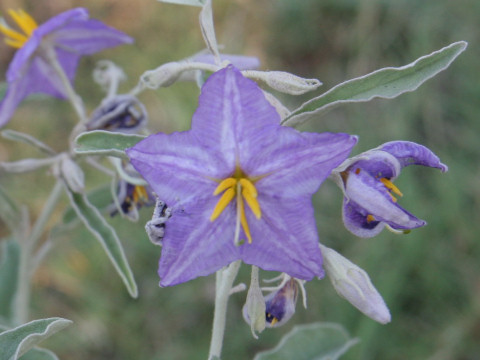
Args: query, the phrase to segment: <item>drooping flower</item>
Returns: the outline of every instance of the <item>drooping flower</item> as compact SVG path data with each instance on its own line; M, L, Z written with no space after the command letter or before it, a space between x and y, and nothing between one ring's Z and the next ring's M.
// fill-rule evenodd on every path
M441 169L442 173L447 171L448 167L442 163L434 153L424 146L409 141L393 141L349 159L332 174L345 194L343 206L343 218L346 228L357 236L366 238L375 236L386 226L394 230L405 232L411 229L423 226L427 223L416 217L397 204L397 196L403 196L402 192L392 183L400 174L402 168L411 165L419 165Z
M144 206L153 206L155 203L155 198L148 186L139 185L130 183L123 179L121 179L118 184L117 189L117 201L110 205L110 215L114 216L119 213L133 221L137 221L139 217L138 210Z
M4 23L0 24L0 32L6 36L5 42L9 45L18 49L10 65L6 75L8 86L4 99L0 102L0 127L5 125L13 114L17 106L24 98L33 93L42 93L60 98L67 97L66 89L53 63L59 64L69 81L73 81L79 58L84 55L89 55L110 47L133 42L132 38L96 20L90 19L87 10L82 8L75 8L53 17L43 24L38 25L33 18L22 10L9 10L9 13L21 31L14 30Z
M87 130L102 130L126 133L137 133L144 128L148 120L147 112L144 106L137 98L130 95L117 95L110 98L106 98L92 114L89 121L86 125Z
M357 139L347 134L317 133L301 133L291 128L279 126L280 118L272 106L266 101L262 91L255 82L245 78L231 65L211 75L202 89L198 108L193 117L191 131L169 134L159 133L148 137L126 152L133 165L150 185L159 198L171 207L171 217L166 225L159 271L162 286L170 286L201 276L206 276L237 260L268 270L284 272L296 278L305 279L323 276L322 262L311 201L311 197L323 181L347 156Z

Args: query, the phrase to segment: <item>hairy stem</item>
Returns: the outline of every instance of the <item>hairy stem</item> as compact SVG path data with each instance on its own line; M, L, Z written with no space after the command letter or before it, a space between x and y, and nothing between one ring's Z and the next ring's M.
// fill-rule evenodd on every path
M229 265L227 268L218 271L216 274L216 287L215 306L211 341L210 345L209 360L216 358L220 358L223 342L225 328L227 307L231 289L240 267L241 261L239 260Z

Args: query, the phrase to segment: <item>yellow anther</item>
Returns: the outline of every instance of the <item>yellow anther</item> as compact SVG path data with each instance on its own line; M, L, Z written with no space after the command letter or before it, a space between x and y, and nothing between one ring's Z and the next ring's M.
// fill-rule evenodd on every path
M368 217L366 219L368 224L369 223L375 221L375 219L373 215L370 214L366 216Z
M253 196L248 188L244 187L242 190L242 195L245 200L257 219L261 219L261 211L260 206L256 198L256 197Z
M138 203L140 201L138 200L147 201L148 199L148 194L145 187L143 186L138 185L134 187L133 198L134 203Z
M245 215L245 211L243 202L241 198L242 197L238 197L239 206L240 218L240 222L247 238L249 244L253 243L252 242L252 239L250 231L247 220Z
M220 183L214 191L213 196L217 195L229 188L231 188L235 186L237 182L238 181L234 178L227 178L220 182Z
M278 321L279 320L275 317L274 316L270 323L271 326L274 326Z
M9 14L13 19L26 35L30 36L33 32L38 26L34 19L28 14L24 11L20 9L18 11L12 10L14 9L9 9L8 12Z
M235 191L234 188L229 187L223 194L217 203L210 218L210 222L216 220L230 202L231 202L235 195Z
M380 178L379 180L381 181L386 188L392 191L399 196L403 196L402 192L388 179L386 178ZM393 201L396 201L396 199L394 198L395 200ZM393 199L393 196L392 197Z
M32 17L22 10L16 11L11 9L7 11L13 19L24 33L23 34L8 27L0 23L0 33L2 33L6 36L5 41L7 45L17 48L21 48L28 40L30 36L33 32L38 26L34 19Z
M247 190L251 195L252 197L256 198L258 194L257 195L257 191L253 183L249 180L245 178L241 178L239 181L243 189Z

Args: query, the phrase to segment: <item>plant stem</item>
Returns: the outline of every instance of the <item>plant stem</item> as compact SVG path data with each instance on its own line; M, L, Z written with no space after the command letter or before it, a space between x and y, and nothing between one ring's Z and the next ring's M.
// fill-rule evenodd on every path
M30 293L31 267L33 263L32 260L35 245L41 236L50 217L59 199L61 193L62 187L60 182L57 182L45 204L40 215L35 223L29 236L24 238L20 238L20 249L21 249L19 270L18 279L18 285L16 298L15 315L15 324L19 325L27 322L29 315Z
M220 359L223 342L225 328L227 307L231 289L240 267L241 261L239 260L229 265L227 268L218 271L216 274L216 287L215 306L211 341L210 345L209 360L216 358Z

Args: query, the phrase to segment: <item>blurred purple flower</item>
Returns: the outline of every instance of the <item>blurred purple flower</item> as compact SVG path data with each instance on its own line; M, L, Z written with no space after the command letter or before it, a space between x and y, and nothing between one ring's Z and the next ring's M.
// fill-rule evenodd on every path
M419 165L441 169L442 173L447 171L448 167L440 162L439 158L434 153L424 146L409 141L394 141L386 143L375 149L366 152L346 161L337 172L338 181L342 186L345 196L343 206L343 218L346 228L357 236L366 238L376 236L386 225L392 229L405 232L411 229L423 226L426 222L416 217L398 205L396 196L402 196L402 192L391 182L399 176L402 168L409 165Z
M53 66L51 58L55 57L69 80L73 81L79 58L84 55L89 55L110 47L133 42L133 39L123 33L103 24L99 21L90 19L87 10L82 8L75 8L53 17L43 24L38 26L33 18L22 10L16 11L11 10L8 12L23 32L19 32L8 27L6 23L0 24L0 32L6 36L5 43L18 49L10 65L6 75L8 86L6 94L0 104L0 127L4 126L9 120L18 105L24 98L33 93L43 93L60 98L67 98L66 90L58 73Z
M203 86L197 110L193 117L191 131L169 134L160 133L148 137L126 151L133 165L151 186L160 199L167 203L171 209L171 217L166 225L159 271L162 286L174 285L201 276L206 276L239 259L267 270L284 272L294 277L307 280L324 275L311 198L323 181L347 156L358 139L347 134L315 133L303 133L279 125L279 115L267 101L256 83L243 77L232 65L212 75Z

